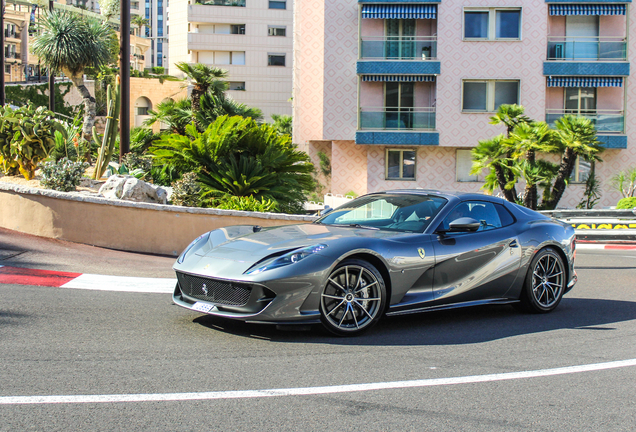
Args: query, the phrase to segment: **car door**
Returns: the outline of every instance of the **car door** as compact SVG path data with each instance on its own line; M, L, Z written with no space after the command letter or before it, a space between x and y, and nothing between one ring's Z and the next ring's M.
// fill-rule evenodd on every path
M436 262L433 279L433 292L436 301L451 302L461 302L493 298L502 298L508 290L517 276L521 260L521 248L514 229L514 217L501 205L486 201L466 201L458 204L449 214L438 228L437 235L433 235L433 245L436 257ZM460 217L470 217L480 222L480 228L475 232L450 232L440 233L439 230L448 229L448 224Z

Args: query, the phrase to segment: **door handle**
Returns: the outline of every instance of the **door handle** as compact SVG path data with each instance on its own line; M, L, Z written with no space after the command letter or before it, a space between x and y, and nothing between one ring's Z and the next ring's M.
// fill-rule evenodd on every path
M514 240L513 240L509 243L509 247L512 248L520 247L519 246L519 245L516 239Z

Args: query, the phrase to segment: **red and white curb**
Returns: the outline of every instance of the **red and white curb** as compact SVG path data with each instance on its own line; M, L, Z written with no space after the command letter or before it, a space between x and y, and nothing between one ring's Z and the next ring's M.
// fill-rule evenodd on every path
M583 243L576 241L576 249L579 250L636 250L636 244L607 244L587 243Z
M0 284L13 284L43 286L76 289L145 293L152 293L171 294L174 290L177 279L159 278L127 277L76 273L44 270L27 268L0 266Z

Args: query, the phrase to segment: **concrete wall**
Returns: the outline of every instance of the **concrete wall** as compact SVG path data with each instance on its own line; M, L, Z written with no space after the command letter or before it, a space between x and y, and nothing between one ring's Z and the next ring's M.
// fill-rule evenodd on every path
M177 256L195 237L208 231L231 225L247 225L274 226L311 222L314 217L267 213L245 212L210 209L200 209L166 205L138 203L90 197L83 195L30 188L7 184L0 184L0 227L35 235L120 250Z

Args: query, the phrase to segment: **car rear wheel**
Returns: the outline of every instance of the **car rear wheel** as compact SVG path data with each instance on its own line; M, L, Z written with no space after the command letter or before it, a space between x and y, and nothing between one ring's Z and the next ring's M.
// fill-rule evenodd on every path
M322 322L326 329L335 334L343 336L359 334L367 330L377 323L384 312L386 301L386 288L382 276L374 266L364 260L344 260L331 273L321 295L320 309Z
M561 300L565 289L566 279L566 272L563 260L559 254L552 248L545 248L538 252L532 261L528 272L520 299L522 309L528 312L535 313L546 313L555 309Z

